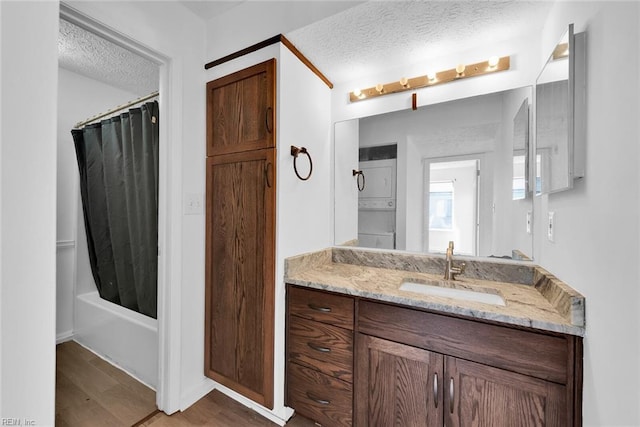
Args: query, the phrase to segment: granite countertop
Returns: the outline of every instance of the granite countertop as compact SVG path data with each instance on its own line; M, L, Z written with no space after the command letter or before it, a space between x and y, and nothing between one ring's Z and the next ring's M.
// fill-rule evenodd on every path
M465 274L457 276L455 282L441 280L445 262L444 257L436 255L411 254L350 247L334 247L320 251L288 258L285 263L285 283L330 291L446 313L580 336L584 336L584 297L542 268L532 263L501 260L455 257L455 264L464 261L467 265ZM446 286L501 295L505 302L503 306L405 291L398 289L403 281L422 282L437 281Z

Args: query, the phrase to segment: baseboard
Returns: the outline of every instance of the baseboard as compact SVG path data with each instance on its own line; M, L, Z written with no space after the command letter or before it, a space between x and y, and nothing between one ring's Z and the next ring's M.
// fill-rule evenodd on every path
M204 378L200 383L193 387L181 396L180 411L184 411L191 406L210 392L216 388L216 383L208 378Z
M57 334L56 339L56 345L59 344L72 340L74 335L72 330L70 330Z
M216 389L246 407L252 410L278 425L283 426L286 424L286 420L291 417L293 411L289 408L285 408L286 416L285 420L272 411L256 403L234 391L212 380L205 378L201 383L183 395L182 399L181 411L185 410L213 390Z

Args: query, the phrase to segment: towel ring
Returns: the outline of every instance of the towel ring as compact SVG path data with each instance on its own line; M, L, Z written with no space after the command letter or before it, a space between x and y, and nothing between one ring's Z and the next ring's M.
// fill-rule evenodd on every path
M358 190L361 192L364 190L365 186L365 178L364 174L362 170L358 170L352 169L352 174L353 176L357 176L356 181ZM361 176L362 180L359 180Z
M313 167L312 159L310 155L305 147L298 147L291 145L291 154L294 158L293 165L295 174L300 180L305 181L309 179L312 175ZM297 169L297 158L300 153L304 154L308 157L309 163L309 167L310 167L308 175L306 177L302 177L299 173Z

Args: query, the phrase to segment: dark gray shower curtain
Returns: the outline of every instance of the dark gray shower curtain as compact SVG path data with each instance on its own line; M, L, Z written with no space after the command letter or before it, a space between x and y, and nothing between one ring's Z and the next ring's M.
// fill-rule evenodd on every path
M72 131L80 175L80 186L90 262L95 283L102 298L157 319L158 153L159 124L158 102L149 102L138 108L134 108L116 117Z

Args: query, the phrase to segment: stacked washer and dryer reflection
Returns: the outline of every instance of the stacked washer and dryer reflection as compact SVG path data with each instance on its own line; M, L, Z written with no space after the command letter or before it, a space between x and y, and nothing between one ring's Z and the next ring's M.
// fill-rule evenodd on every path
M358 204L358 236L359 246L366 247L389 249L395 249L396 213L396 145L391 146L375 147L360 150L360 158L359 167L365 178L364 189L359 193Z

